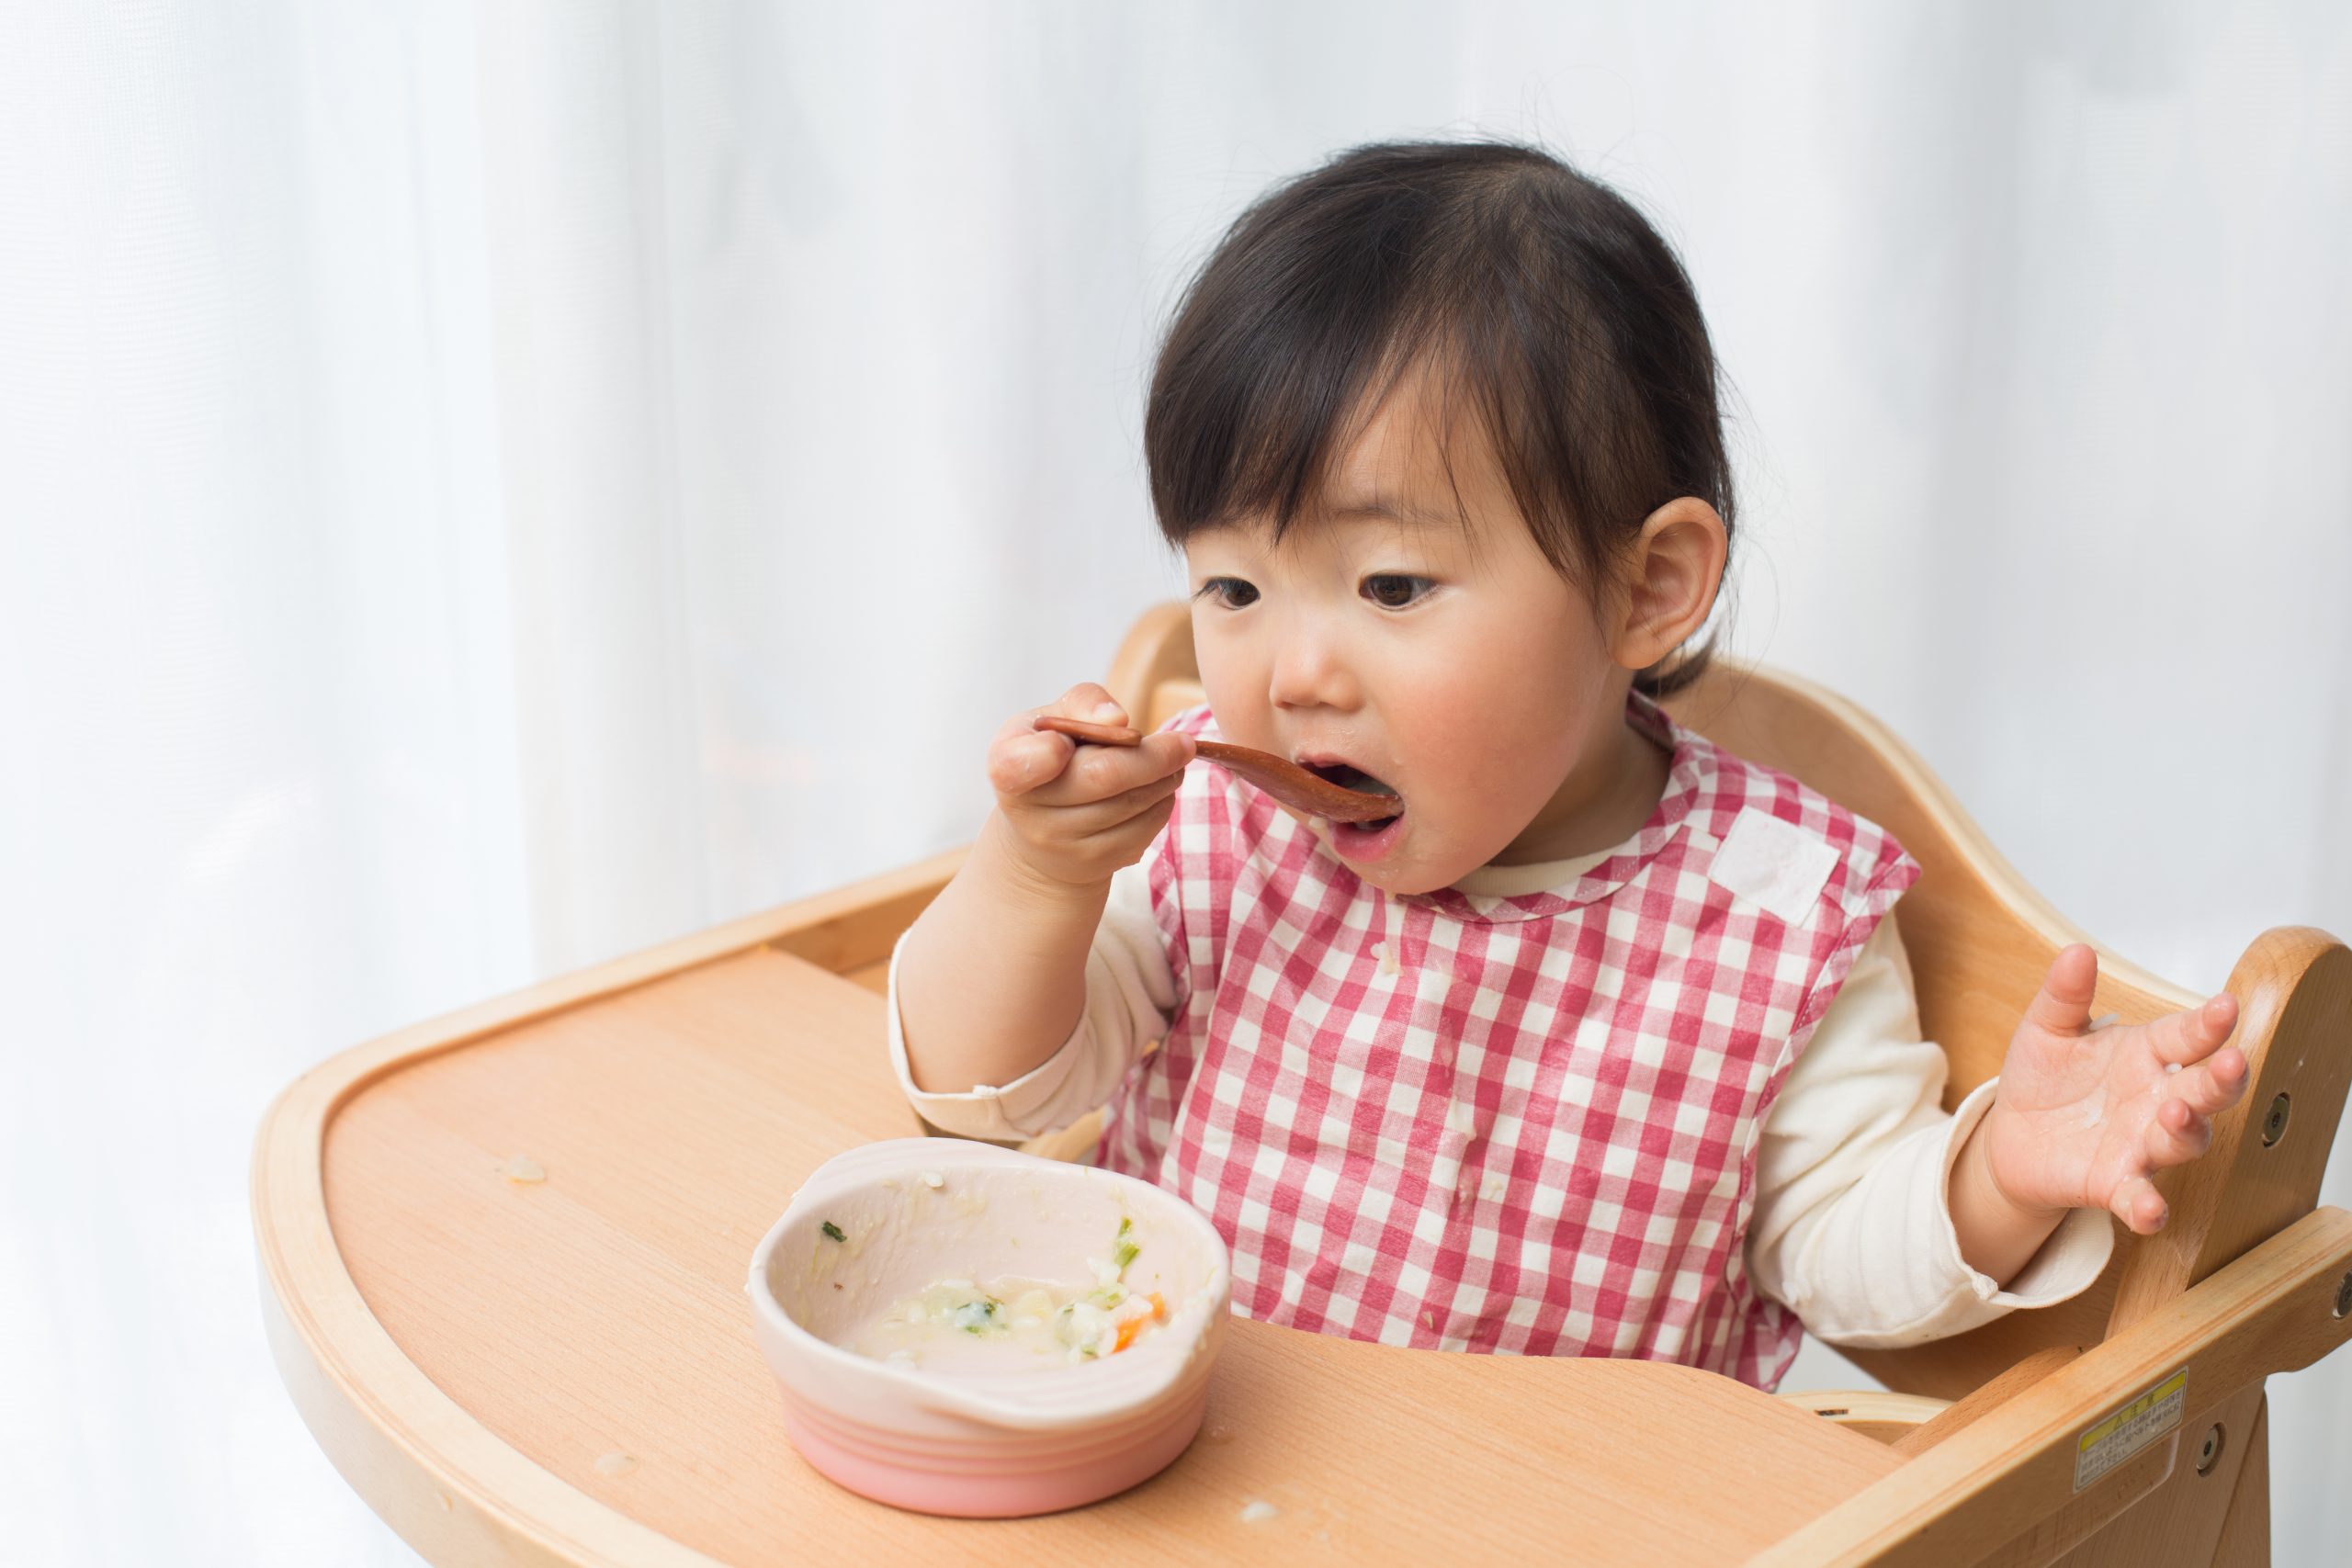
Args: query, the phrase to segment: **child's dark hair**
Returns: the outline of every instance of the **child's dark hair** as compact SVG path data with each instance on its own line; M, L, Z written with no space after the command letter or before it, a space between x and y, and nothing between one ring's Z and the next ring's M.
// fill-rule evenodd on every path
M1159 354L1144 428L1152 499L1163 536L1179 548L1194 530L1272 511L1276 540L1321 489L1351 434L1340 423L1366 416L1408 369L1425 362L1472 400L1539 547L1566 580L1593 587L1657 508L1683 494L1708 501L1731 528L1735 504L1717 400L1717 367L1691 285L1671 248L1624 198L1540 149L1502 141L1384 142L1354 148L1266 193L1237 220L1185 291ZM1712 659L1713 639L1638 674L1637 688L1662 696L1693 682Z

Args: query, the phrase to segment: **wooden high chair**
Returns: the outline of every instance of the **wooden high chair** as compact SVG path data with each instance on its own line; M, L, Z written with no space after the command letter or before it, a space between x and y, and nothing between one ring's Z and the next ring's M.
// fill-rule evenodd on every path
M2352 953L2320 931L2283 927L2259 936L2232 974L2253 1081L2202 1158L2158 1179L2172 1218L2154 1238L2121 1237L2106 1275L2075 1300L1909 1350L1851 1353L1894 1392L1773 1398L1725 1377L1657 1361L1430 1354L1233 1320L1214 1370L1203 1434L1159 1476L1095 1506L1039 1518L971 1522L899 1512L831 1486L789 1449L743 1291L751 1251L800 1180L834 1153L920 1129L886 1062L882 989L893 944L964 861L961 849L410 1027L336 1054L289 1086L263 1119L251 1178L265 1327L294 1403L336 1468L409 1542L435 1563L708 1565L826 1559L1219 1562L1517 1560L1600 1563L2254 1564L2269 1557L2263 1380L2307 1366L2352 1337L2352 1214L2313 1204L2352 1069ZM1950 1104L1996 1071L2018 1014L2075 930L2024 886L1901 742L1833 694L1762 670L1722 671L1667 705L1681 723L1808 783L1893 831L1927 870L1897 908L1927 1032L1951 1054ZM1185 608L1165 604L1136 622L1106 682L1133 716L1152 725L1201 698ZM2137 1022L2199 1000L2103 952L2096 1009ZM1083 1123L1040 1144L1067 1157L1091 1144Z
M2173 1334L2202 1317L2216 1345L2245 1338L2245 1327L2225 1335L2219 1303L2191 1310L2188 1291L2241 1258L2242 1296L2227 1310L2233 1321L2296 1292L2285 1235L2313 1211L2352 1073L2352 952L2323 931L2294 927L2266 931L2241 957L2227 987L2244 1009L2235 1036L2253 1070L2247 1096L2216 1124L2208 1155L2156 1179L2170 1215L2159 1235L2142 1239L2119 1224L2110 1263L2094 1287L2052 1308L2015 1312L1975 1331L1904 1349L1841 1349L1888 1389L1783 1393L1780 1396L1916 1456L1997 1412L1997 1430L2022 1445L2070 1423L2080 1410L2144 1383L2160 1395L2182 1359ZM1913 971L1924 1036L1943 1044L1950 1065L1945 1110L1998 1072L2012 1032L2060 949L2088 942L2100 954L2092 1016L2139 1023L2204 1000L2123 960L2066 920L2013 870L1924 764L1881 723L1826 689L1785 673L1721 664L1663 705L1678 721L1740 755L1783 771L1891 831L1924 869L1895 911ZM2068 1564L2254 1562L2267 1561L2267 1428L2263 1381L2241 1346L2219 1375L2191 1382L2180 1417L2195 1456L2062 1561ZM1105 684L1148 731L1203 699L1185 604L1157 604L1133 626ZM1020 1145L1048 1157L1085 1159L1100 1134L1101 1111ZM2335 1320L2352 1311L2352 1271L2311 1286ZM2061 1522L2062 1508L2044 1525L2052 1549L2088 1533ZM2095 1382L2084 1368L2057 1377L2093 1346L2105 1346ZM2324 1224L2342 1233L2348 1217L2330 1208Z

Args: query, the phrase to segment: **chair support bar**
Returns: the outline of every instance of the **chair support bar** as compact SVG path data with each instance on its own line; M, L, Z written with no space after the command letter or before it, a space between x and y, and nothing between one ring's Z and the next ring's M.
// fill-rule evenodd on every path
M2015 1561L2046 1561L2056 1548L2088 1535L2166 1478L2187 1419L2270 1375L2301 1370L2352 1338L2352 1214L2330 1207L2313 1211L2116 1337L2098 1345L1751 1561L1781 1568L1845 1563L1951 1565L2010 1560L2007 1548L2030 1533L2035 1548ZM2143 1394L2160 1391L2179 1375L2186 1382L2170 1430L2162 1429L2105 1474L2076 1485L2094 1431ZM2066 1529L2055 1533L2045 1527L2063 1514Z

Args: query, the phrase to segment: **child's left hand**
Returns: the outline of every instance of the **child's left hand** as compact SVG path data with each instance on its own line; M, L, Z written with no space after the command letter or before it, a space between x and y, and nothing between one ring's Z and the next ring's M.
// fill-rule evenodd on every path
M2086 1029L2097 973L2095 950L2078 942L2062 950L2008 1045L1993 1105L1975 1132L1984 1141L1985 1169L1999 1194L2028 1213L2057 1213L2078 1207L2106 1208L2141 1235L2161 1230L2168 1212L2149 1177L2203 1154L2211 1139L2211 1117L2238 1101L2250 1078L2246 1058L2237 1047L2220 1049L2238 1022L2238 1003L2229 993L2144 1025Z

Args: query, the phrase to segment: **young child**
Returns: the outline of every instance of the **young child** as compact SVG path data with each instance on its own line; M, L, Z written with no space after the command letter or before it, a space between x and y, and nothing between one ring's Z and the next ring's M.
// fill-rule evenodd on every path
M1186 557L1204 703L1127 750L1032 730L1037 712L1122 724L1128 716L1095 684L1007 722L988 755L998 803L964 867L902 938L890 967L890 1053L911 1102L943 1129L1000 1139L1046 1131L1108 1101L1099 1162L1177 1191L1211 1217L1231 1247L1235 1308L1256 1318L1366 1339L1471 1350L1670 1359L1775 1387L1806 1329L1846 1346L1908 1345L2072 1296L2098 1277L2113 1244L2108 1213L2149 1235L2165 1217L2149 1176L2198 1156L2248 1078L2229 996L2142 1028L2092 1025L2093 951L2065 948L2019 1023L2000 1076L1944 1113L1942 1051L1922 1040L1892 908L1920 869L1878 826L1674 723L1654 701L1696 677L1713 648L1684 649L1710 616L1727 556L1733 507L1710 345L1690 282L1667 244L1622 197L1535 149L1487 142L1358 148L1270 193L1238 220L1192 284L1161 349L1146 420L1150 487L1162 532ZM1398 799L1396 817L1361 828L1301 818L1194 751L1203 737L1270 750Z

